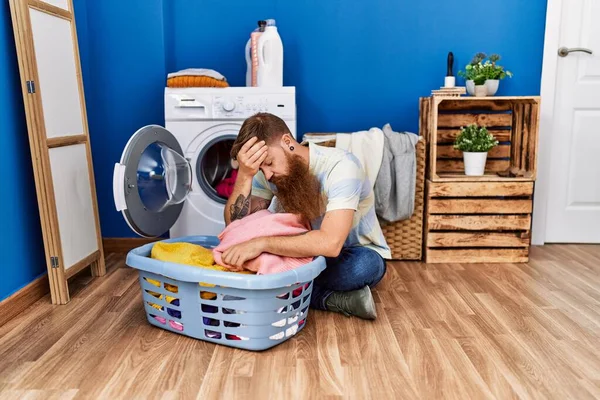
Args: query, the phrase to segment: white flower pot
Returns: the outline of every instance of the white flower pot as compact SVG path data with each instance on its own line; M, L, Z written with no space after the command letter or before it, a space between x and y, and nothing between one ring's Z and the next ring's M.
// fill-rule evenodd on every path
M480 176L484 175L485 168L487 157L488 152L463 152L463 157L465 170L465 174L469 176Z
M472 96L475 96L475 88L474 81L472 80L467 80L466 83L466 89L468 94Z
M474 88L475 96L478 97L486 97L487 95L487 88L485 84L483 85L475 85L475 90Z
M495 79L497 80L486 80L485 84L488 96L494 96L496 93L498 89L499 85L499 80Z

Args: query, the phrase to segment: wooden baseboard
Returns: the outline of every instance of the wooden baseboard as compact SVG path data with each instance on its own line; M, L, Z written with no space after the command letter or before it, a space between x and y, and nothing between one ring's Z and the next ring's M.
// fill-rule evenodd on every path
M103 238L103 246L105 254L112 253L126 253L135 248L140 246L160 240L160 238Z
M50 290L47 273L32 282L17 292L0 302L0 327L13 318L17 316L37 301L49 293Z
M16 317L22 312L39 300L50 293L50 288L47 273L46 273L28 284L17 292L0 302L0 327L10 320ZM98 250L78 263L79 265L73 267L66 271L67 279L70 282L83 274L90 274L89 268L91 268L91 264L100 257Z

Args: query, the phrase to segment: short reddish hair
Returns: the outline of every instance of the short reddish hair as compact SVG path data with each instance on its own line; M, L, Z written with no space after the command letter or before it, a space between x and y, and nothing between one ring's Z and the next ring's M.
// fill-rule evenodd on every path
M280 138L285 134L292 134L284 121L278 116L268 113L258 113L245 120L241 127L230 153L231 157L235 160L242 146L253 137L257 137L259 141L264 140L267 145Z

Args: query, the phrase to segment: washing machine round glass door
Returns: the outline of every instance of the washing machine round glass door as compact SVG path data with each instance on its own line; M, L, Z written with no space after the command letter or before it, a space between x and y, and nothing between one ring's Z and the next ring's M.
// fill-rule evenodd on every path
M237 170L233 168L233 164L229 154L236 137L235 133L225 133L212 139L207 143L202 146L197 158L196 165L196 178L200 187L207 196L212 200L218 203L225 204L231 194L237 175Z
M192 169L190 163L184 158L182 149L174 135L164 128L156 125L150 125L140 129L131 137L124 150L120 162L115 165L113 181L113 193L117 210L121 211L128 224L137 234L147 237L155 237L164 234L173 226L180 214L192 184Z

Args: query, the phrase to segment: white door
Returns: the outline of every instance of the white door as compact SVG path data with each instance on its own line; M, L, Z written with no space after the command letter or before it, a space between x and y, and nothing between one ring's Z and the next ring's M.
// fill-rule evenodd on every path
M546 242L600 243L600 0L562 0L560 23L559 46L556 50L556 87L554 99L542 98L542 102L554 102L552 129L551 157L548 164L550 169L546 229Z

